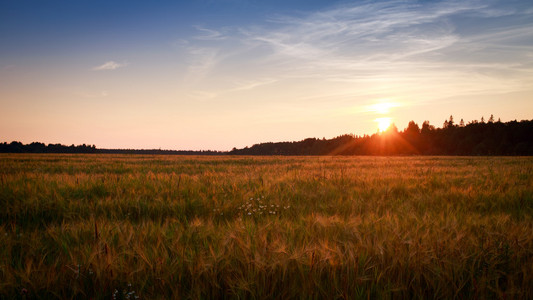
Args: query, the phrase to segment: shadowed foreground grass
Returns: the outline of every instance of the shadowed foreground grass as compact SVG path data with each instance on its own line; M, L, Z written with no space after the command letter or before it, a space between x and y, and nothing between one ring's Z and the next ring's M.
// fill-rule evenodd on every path
M393 157L205 157L94 155L12 155L0 155L0 298L104 298L111 299L166 298L245 298L259 299L282 298L520 298L533 299L533 158Z

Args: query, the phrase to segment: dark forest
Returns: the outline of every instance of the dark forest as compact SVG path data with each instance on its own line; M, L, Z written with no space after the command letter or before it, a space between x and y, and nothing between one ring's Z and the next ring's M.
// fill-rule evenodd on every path
M355 136L350 134L342 135L332 139L322 139L310 138L296 142L263 143L242 149L233 149L229 154L242 155L533 155L533 120L514 121L506 122L494 121L493 116L487 121L472 121L465 125L463 119L456 125L452 117L445 121L442 128L436 128L427 121L423 123L421 127L412 120L404 131L399 131L393 124L387 131L371 135Z

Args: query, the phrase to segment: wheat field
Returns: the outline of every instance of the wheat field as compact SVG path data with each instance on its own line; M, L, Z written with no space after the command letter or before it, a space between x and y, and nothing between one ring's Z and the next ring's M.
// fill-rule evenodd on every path
M0 299L193 299L204 298L257 299L307 299L478 298L532 299L533 292L533 157L273 157L16 154L0 154Z

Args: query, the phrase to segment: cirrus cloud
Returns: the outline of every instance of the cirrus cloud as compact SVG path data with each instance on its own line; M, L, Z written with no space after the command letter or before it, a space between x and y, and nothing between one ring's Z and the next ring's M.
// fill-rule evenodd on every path
M93 71L113 70L115 70L119 68L124 67L128 65L127 63L118 63L113 61L109 61L104 63L103 64L92 68Z

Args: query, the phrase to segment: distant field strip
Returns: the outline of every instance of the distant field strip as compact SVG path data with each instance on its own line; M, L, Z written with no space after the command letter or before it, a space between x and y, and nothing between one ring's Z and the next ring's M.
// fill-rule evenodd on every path
M323 157L155 156L128 155L0 154L0 299L22 298L131 299L174 298L183 299L212 298L267 299L307 298L323 299L428 298L492 298L533 299L533 157Z

